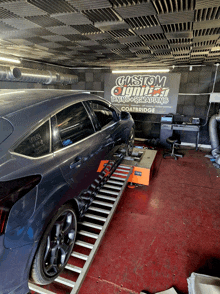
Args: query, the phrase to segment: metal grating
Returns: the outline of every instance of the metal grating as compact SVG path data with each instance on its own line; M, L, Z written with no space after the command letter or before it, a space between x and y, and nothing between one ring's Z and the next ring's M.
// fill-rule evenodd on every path
M176 12L187 11L193 10L195 5L195 0L183 0L179 1L173 0L153 0L153 2L155 9L158 14L172 13Z
M78 229L74 249L64 271L52 284L52 289L51 286L43 287L45 286L38 286L32 283L29 283L29 287L34 293L45 294L55 294L53 289L57 286L60 292L64 293L77 294L82 284L91 265L95 255L100 245L106 231L120 200L129 178L133 170L133 167L121 165L113 172L110 168L114 165L110 161L107 166L106 170L111 172L109 177L104 178L103 174L106 175L105 170L100 177L99 184L101 187L96 194L92 203L85 215L82 221L78 223Z

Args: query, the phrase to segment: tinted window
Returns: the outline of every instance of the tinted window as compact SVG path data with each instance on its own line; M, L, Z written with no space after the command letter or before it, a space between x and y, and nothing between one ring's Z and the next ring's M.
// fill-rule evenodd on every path
M4 118L0 118L0 144L8 137L12 134L13 130L13 128L11 124L6 120Z
M63 110L56 115L53 119L53 142L54 150L56 150L67 146L77 142L85 138L94 133L94 129L92 125L91 121L82 103L77 103Z
M28 136L25 140L22 141L14 151L18 153L33 157L37 157L45 155L49 153L50 149L50 136L49 125L49 121L45 123Z
M108 124L112 122L113 123L116 119L116 115L115 111L106 104L104 102L94 101L89 101L90 105L94 112L101 127L102 128Z

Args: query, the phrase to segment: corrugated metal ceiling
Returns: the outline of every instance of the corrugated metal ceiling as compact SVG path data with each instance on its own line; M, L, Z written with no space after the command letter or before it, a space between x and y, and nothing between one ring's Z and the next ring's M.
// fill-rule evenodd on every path
M14 56L59 64L65 66L114 67L150 65L163 65L194 64L196 60L198 64L212 64L220 62L220 0L1 0L0 5L0 52L4 55Z

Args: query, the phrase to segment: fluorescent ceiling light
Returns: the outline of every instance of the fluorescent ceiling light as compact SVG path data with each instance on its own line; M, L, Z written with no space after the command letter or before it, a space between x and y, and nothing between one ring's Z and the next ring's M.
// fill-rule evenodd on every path
M1 57L0 56L0 61L8 62L13 63L17 63L17 64L21 63L20 60L11 58Z
M150 69L144 70L145 69L141 70L112 70L112 73L116 73L114 74L119 73L160 73L158 72L162 73L165 73L170 71L170 69Z

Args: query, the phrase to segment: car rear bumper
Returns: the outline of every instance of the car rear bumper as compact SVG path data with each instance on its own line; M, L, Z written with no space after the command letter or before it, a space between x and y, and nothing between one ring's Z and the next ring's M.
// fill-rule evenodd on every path
M31 265L30 257L33 251L33 244L31 244L17 248L13 249L8 249L4 247L3 242L4 236L0 236L0 294L25 294L29 292L28 283L29 273L30 263Z

